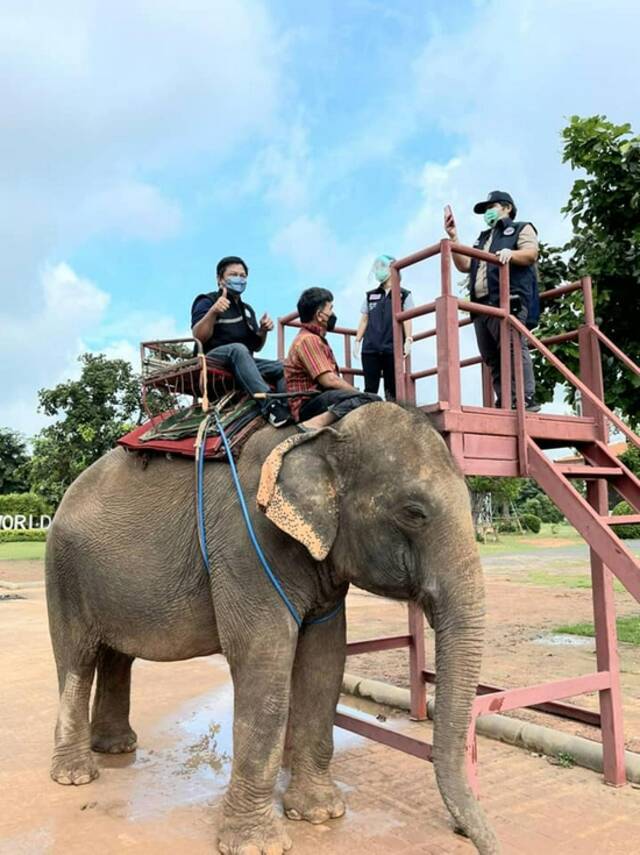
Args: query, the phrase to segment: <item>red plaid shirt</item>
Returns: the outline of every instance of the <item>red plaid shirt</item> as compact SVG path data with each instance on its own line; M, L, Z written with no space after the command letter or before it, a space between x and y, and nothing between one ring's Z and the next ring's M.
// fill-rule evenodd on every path
M316 379L322 374L328 372L339 374L339 368L332 350L326 339L325 329L313 323L305 323L292 343L288 353L284 368L287 387L288 392L302 392L322 389ZM302 397L290 399L290 407L293 418L298 422L300 409L308 398Z

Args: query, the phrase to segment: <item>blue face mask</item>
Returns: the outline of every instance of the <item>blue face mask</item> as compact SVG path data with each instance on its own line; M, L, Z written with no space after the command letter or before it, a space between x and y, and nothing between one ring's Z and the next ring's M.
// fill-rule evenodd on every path
M228 290L236 294L242 294L246 288L247 280L246 276L236 275L238 276L230 276L223 281Z

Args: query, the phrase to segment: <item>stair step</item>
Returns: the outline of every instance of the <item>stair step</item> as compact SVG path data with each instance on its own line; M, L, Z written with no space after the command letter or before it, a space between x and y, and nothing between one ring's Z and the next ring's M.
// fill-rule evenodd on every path
M617 467L595 466L576 464L556 464L559 471L567 477L572 478L584 479L597 478L605 478L613 476L618 476L622 474L622 470Z
M607 516L601 517L602 521L607 525L630 524L640 524L640 514L629 514L631 515Z

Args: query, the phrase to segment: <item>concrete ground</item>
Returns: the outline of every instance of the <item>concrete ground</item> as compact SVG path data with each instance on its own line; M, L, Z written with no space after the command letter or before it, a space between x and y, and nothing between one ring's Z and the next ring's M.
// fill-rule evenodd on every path
M47 776L57 701L53 662L49 645L43 589L24 588L20 600L0 600L0 671L2 678L0 713L0 854L9 855L140 852L161 855L214 853L218 810L230 768L232 691L224 659L216 657L179 663L135 663L133 680L132 723L140 738L136 754L114 757L98 756L102 776L90 785L77 788L55 785ZM547 759L479 738L481 799L500 837L505 855L618 853L638 851L640 836L640 790L628 786L618 790L605 787L597 774L581 769L550 765ZM365 852L369 855L388 853L472 853L472 845L454 834L439 795L430 764L337 730L334 774L346 797L348 812L344 818L323 826L286 822L297 854L306 855ZM355 593L350 611L354 616L352 638L376 635L376 617L387 603ZM431 724L416 724L386 709L387 724L430 741Z

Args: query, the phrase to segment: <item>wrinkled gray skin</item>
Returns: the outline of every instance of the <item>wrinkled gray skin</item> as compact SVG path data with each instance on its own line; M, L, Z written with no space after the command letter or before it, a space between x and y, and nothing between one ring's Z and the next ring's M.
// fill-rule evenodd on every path
M131 665L135 657L164 662L223 652L230 665L235 692L233 765L218 844L222 853L278 855L292 845L272 803L289 718L291 782L283 800L286 817L319 822L342 815L345 807L328 771L333 751L332 724L345 662L345 615L300 631L265 577L248 540L227 466L217 462L206 466L206 515L209 551L214 573L208 582L195 535L193 462L152 457L145 469L142 459L117 448L88 469L69 489L56 515L47 545L47 593L51 636L58 670L60 702L51 775L60 784L86 784L99 774L91 750L112 753L133 751L138 740L128 721ZM483 853L498 853L497 841L465 778L465 740L479 671L483 637L483 583L465 484L440 437L423 414L388 403L375 403L355 411L335 426L313 435L296 435L277 475L280 508L262 513L255 504L263 463L273 448L295 432L265 427L251 438L240 457L239 472L258 536L266 555L300 614L311 618L328 612L344 597L349 583L389 598L418 601L436 632L437 693L434 736L434 764L440 792L456 823ZM90 720L89 697L96 667L97 686Z

